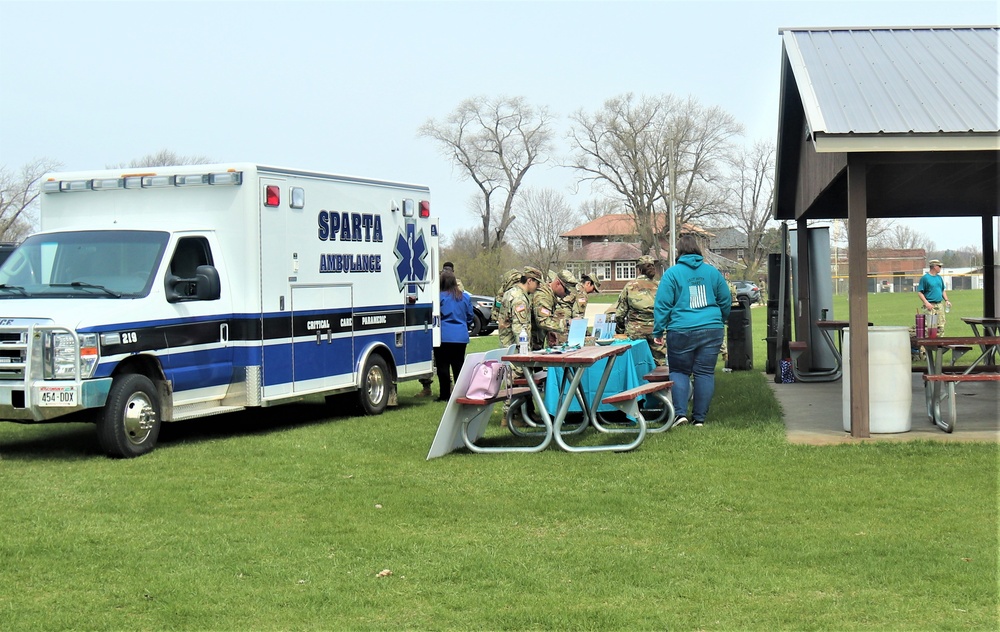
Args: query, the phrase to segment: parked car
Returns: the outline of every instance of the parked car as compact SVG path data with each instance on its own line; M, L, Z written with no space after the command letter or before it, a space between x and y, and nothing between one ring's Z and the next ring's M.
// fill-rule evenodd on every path
M737 289L737 300L745 306L749 306L750 304L757 303L761 300L760 289L756 284L749 281L734 281Z
M471 295L475 320L470 330L470 335L477 336L484 335L488 335L497 329L498 325L492 314L494 302L494 297L479 295Z

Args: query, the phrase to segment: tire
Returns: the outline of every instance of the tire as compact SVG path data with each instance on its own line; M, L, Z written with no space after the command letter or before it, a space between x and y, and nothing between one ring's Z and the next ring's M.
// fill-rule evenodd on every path
M364 412L369 415L377 415L382 413L387 406L392 385L391 375L385 361L381 356L374 354L367 359L362 375L359 393L359 402Z
M131 458L145 454L153 450L157 441L161 423L161 407L157 391L151 380L141 374L125 374L114 378L106 404L97 423L99 443L108 456L120 458Z
M482 335L482 333L486 326L485 320L483 318L477 311L474 315L474 322L470 330L470 336L478 336Z

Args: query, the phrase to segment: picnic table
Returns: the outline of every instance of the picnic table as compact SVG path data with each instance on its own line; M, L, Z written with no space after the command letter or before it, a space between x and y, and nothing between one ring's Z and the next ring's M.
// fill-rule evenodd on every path
M963 317L962 321L970 325L976 338L989 337L995 337L1000 335L1000 317ZM1000 356L995 349L990 349L983 361L987 364L996 364ZM981 346L984 352L988 351L985 346Z
M953 432L957 421L956 384L972 382L999 382L1000 378L996 365L985 364L987 360L1000 352L1000 336L975 336L973 337L940 337L918 338L915 342L925 349L927 357L927 372L924 376L925 394L928 416L931 422L946 432ZM980 347L981 353L970 365L960 372L945 372L943 358L946 351L958 348L964 349L976 346ZM975 372L982 364L987 371Z
M555 401L555 413L550 415L545 398L535 380L527 381L536 407L536 414L541 417L546 429L560 448L570 452L617 451L632 450L641 444L647 434L647 422L638 409L637 400L649 394L668 389L672 383L667 382L647 383L603 397L610 378L614 371L616 359L630 351L631 346L627 344L612 344L601 346L586 346L564 351L541 350L522 354L516 353L503 356L502 360L523 369L528 376L536 369L561 368L565 373L565 385L561 378ZM579 426L566 433L563 428L573 399L579 400L585 415L583 427L592 426L603 433L632 435L629 440L619 443L583 446L568 444L563 435L579 433ZM602 426L597 419L597 412L602 403L614 405L637 421L635 427L610 429ZM581 387L586 370L602 360L606 360L595 387L589 391Z

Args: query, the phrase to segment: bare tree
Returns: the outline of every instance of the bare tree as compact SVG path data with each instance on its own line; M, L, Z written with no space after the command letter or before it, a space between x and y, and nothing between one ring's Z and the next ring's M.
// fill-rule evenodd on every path
M580 204L579 209L579 214L587 221L592 221L609 214L621 214L621 205L619 201L609 198L593 198L587 200Z
M671 228L658 216L667 213L671 186L669 170L671 147L675 158L675 191L674 200L678 225L719 212L725 196L718 178L720 163L726 157L732 137L742 133L742 127L720 108L704 108L692 97L683 102L671 95L638 98L630 93L607 100L602 109L592 114L578 111L571 117L574 123L570 133L575 153L571 166L583 174L581 179L610 188L636 222L636 231L644 253L652 249Z
M512 211L514 200L528 170L536 164L544 163L552 145L551 116L546 108L530 106L523 97L500 97L494 98L478 97L464 101L441 123L430 118L418 131L418 135L436 140L444 154L463 170L463 177L472 180L480 190L483 203L479 210L482 223L482 248L497 248L503 245L506 232L515 218Z
M511 226L510 232L514 244L527 261L542 270L546 270L553 266L560 264L566 251L566 241L559 236L568 228L578 223L578 217L563 196L550 188L540 189L525 188L515 205L518 221Z
M45 174L60 167L59 163L44 159L37 159L21 167L17 174L11 173L4 167L0 167L0 241L9 242L19 242L34 230L37 214L37 200L40 193L40 181Z
M756 141L752 148L741 148L734 153L730 162L730 172L726 178L728 195L726 215L731 223L747 236L748 243L744 258L747 276L756 275L765 265L770 244L766 238L768 226L772 221L771 217L774 188L775 146L771 141Z
M162 149L157 152L152 153L125 163L120 163L113 165L107 165L108 169L149 167L203 164L209 164L215 162L214 160L205 156L182 156L170 150Z
M910 227L902 224L892 224L876 238L878 247L894 249L924 249L928 251L933 250L934 244L926 234L921 233Z

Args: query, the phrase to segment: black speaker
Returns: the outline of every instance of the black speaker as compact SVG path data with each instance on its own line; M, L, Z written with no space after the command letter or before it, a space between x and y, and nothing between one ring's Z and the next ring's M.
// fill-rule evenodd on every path
M732 306L727 323L727 334L728 356L726 363L726 368L734 370L751 370L753 366L753 355L751 309L740 306Z

